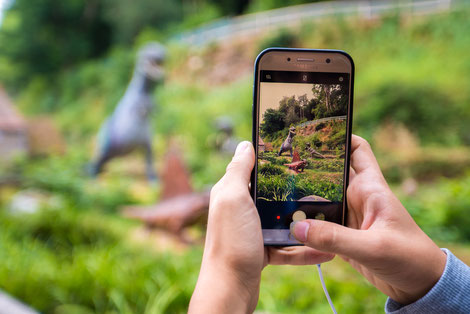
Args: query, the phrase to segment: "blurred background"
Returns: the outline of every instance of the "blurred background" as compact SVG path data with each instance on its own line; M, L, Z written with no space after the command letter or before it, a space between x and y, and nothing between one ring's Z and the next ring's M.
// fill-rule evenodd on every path
M440 246L450 248L460 259L470 263L470 103L470 7L468 1L369 1L325 2L265 0L140 0L136 1L116 0L1 0L0 31L0 289L42 313L185 313L197 278L201 258L208 190L223 174L237 141L251 138L252 71L254 59L262 49L272 46L343 49L351 54L356 64L356 76L353 132L369 140L389 183L417 222ZM258 313L326 313L330 312L314 267L269 266L263 273ZM344 262L338 258L323 267L331 297L340 313L382 313L386 298ZM112 125L121 118L128 127L119 137Z

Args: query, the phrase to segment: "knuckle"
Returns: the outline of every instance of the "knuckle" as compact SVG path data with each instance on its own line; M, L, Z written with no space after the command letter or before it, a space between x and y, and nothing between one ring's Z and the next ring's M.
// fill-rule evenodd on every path
M352 195L357 194L358 190L357 192L359 186L361 185L357 184L350 184L347 189L347 195Z

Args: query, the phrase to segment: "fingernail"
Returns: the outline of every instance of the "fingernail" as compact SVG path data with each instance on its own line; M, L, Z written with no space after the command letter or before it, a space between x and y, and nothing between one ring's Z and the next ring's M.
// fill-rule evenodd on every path
M293 236L294 233L294 230L296 222L297 221L293 221L290 223L290 227L289 230L290 228L290 232Z
M307 237L310 225L308 222L304 221L298 221L294 223L293 228L293 234L298 241L305 242L307 239Z
M250 143L246 141L242 141L244 142L239 143L237 147L235 152L235 156L240 154L246 150L250 144Z

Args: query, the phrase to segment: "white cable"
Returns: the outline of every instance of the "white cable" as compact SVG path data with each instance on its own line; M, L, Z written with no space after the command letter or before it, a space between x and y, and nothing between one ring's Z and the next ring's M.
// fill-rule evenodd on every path
M337 314L336 310L330 297L328 291L326 287L322 273L321 266L320 264L317 264L317 267L320 279L325 295L332 310L334 314Z

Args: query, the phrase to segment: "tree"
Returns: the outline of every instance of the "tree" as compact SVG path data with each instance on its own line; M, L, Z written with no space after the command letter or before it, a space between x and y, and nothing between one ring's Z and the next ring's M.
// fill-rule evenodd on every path
M342 115L346 114L347 109L348 97L347 88L337 84L332 85L330 84L314 84L312 91L316 100L317 100L318 104L314 110L315 118L317 119L325 117L332 116Z
M346 115L347 113L347 108L349 99L348 98L348 92L347 87L346 87L339 85L333 85L332 90L330 96L331 98L331 102L333 105L332 115Z
M315 109L317 108L318 102L314 99L316 98L313 98L309 100L305 109L305 118L308 120L313 120L316 118L315 113Z
M288 109L293 106L295 105L295 97L294 95L289 97L285 96L279 101L279 107L278 107L280 111L287 115Z
M267 136L284 129L285 127L285 115L282 111L273 109L267 109L263 115L263 121L260 125L260 129L262 137L263 136Z
M11 64L12 73L4 74L6 80L21 82L27 81L31 76L49 74L82 60L100 56L110 48L111 27L102 17L103 6L100 0L76 0L72 1L44 0L31 1L27 0L15 0L6 14L0 33L0 54L4 60Z
M211 0L211 2L218 6L224 15L239 15L243 13L247 7L250 2L249 0Z
M53 0L15 0L6 12L0 32L0 66L2 70L0 74L0 79L11 87L20 88L32 78L36 76L46 76L48 80L64 69L68 69L81 62L89 59L101 57L108 52L112 45L116 43L129 46L133 43L135 36L141 32L145 27L153 27L161 31L167 29L173 23L181 21L183 17L182 6L182 0L169 1L161 0L141 0L137 1L119 0L71 0L67 1Z
M308 105L309 101L306 94L305 94L298 97L298 102L300 106L300 119L306 118L305 117L305 110Z
M290 107L288 110L285 120L285 125L288 126L294 125L298 123L300 121L300 117L298 113L296 112L294 107Z
M113 32L113 42L123 44L132 44L135 38L144 28L151 27L161 32L167 31L168 27L183 20L183 0L173 0L169 1L163 0L140 0L136 1L122 0L101 0L104 4L104 19L112 26Z

